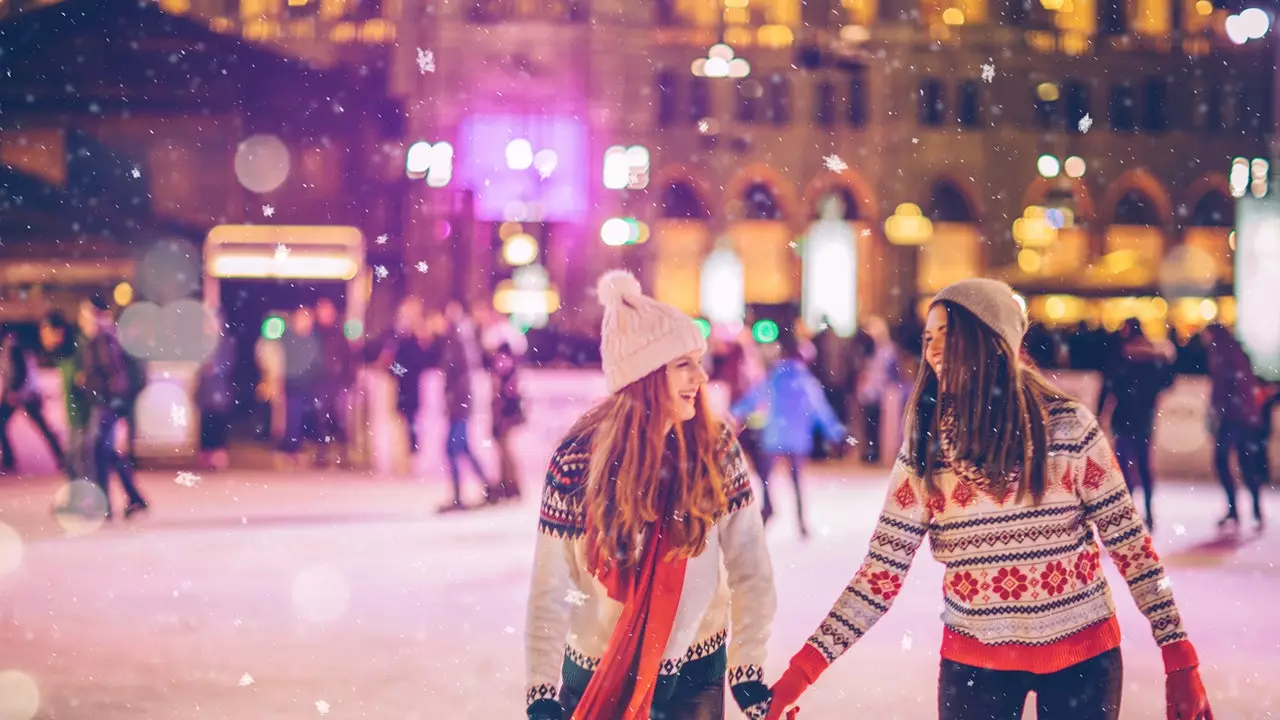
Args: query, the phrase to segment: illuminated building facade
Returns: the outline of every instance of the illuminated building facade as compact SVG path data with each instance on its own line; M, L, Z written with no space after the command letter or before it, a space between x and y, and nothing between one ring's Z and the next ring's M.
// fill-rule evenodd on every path
M1051 322L1091 321L1113 327L1129 314L1189 329L1210 319L1232 320L1234 200L1270 176L1266 136L1272 126L1273 32L1259 42L1234 44L1227 12L1206 0L923 0L392 0L370 3L353 0L163 0L166 10L200 13L216 27L331 62L389 63L391 92L406 108L400 157L418 143L404 219L408 258L426 257L472 299L490 297L515 271L503 254L511 235L533 237L538 265L569 307L582 307L597 272L620 263L638 269L656 295L695 314L702 310L703 262L717 250L731 250L741 265L745 303L801 302L804 239L828 196L838 194L855 246L857 312L902 317L934 290L957 278L979 274L1005 278L1026 294L1032 315ZM408 272L411 290L439 301L445 285ZM459 203L474 208L475 222L457 228Z

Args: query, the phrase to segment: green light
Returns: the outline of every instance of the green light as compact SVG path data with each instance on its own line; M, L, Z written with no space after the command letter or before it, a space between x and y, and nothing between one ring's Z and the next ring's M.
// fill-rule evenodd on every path
M358 339L363 336L364 328L363 323L359 320L352 319L346 322L343 329L346 339L353 341Z
M780 334L779 327L776 322L768 319L764 319L756 322L753 326L752 330L752 334L757 343L764 344L772 343L777 340Z
M705 340L710 337L711 327L710 323L706 320L702 318L698 318L693 321L695 322Z
M279 340L284 334L286 327L284 319L278 316L271 315L264 320L262 327L262 336L268 340Z

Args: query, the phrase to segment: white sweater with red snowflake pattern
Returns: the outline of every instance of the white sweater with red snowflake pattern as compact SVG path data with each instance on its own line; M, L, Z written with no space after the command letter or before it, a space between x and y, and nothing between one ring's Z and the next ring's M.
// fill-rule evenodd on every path
M974 667L1052 673L1119 646L1120 635L1111 594L1101 569L1096 533L1125 578L1133 598L1150 623L1168 672L1199 664L1187 637L1159 558L1133 504L1114 454L1095 417L1076 401L1053 401L1048 411L1047 487L1041 502L1019 501L1013 488L1002 498L993 497L978 477L956 464L934 473L942 493L930 496L902 452L894 468L889 491L865 560L824 621L793 661L812 679L864 635L890 607L923 539L928 535L934 557L945 565L942 657Z

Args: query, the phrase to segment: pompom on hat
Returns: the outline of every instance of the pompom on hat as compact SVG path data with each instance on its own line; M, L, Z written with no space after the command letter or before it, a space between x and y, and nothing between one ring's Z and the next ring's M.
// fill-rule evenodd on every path
M1016 299L1013 289L1004 282L985 278L971 278L957 282L944 288L934 297L931 306L943 301L949 302L964 308L972 313L983 323L1007 341L1016 360L1027 328L1027 318L1022 306Z
M601 276L597 288L598 299L605 309L601 335L601 351L603 368L610 393L614 393L686 354L705 351L707 346L701 331L691 318L675 308L644 295L639 281L627 270L612 270Z

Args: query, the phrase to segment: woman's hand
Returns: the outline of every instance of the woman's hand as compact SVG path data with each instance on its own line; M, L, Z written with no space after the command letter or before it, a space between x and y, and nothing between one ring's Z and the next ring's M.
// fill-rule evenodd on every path
M1166 677L1166 696L1167 720L1213 720L1213 714L1208 701L1207 694L1196 667L1169 673Z
M785 717L789 720L796 717L799 709L795 708L784 714L786 710L795 704L803 693L808 687L810 683L802 673L793 667L788 669L771 689L772 697L768 714L765 720L781 720Z

